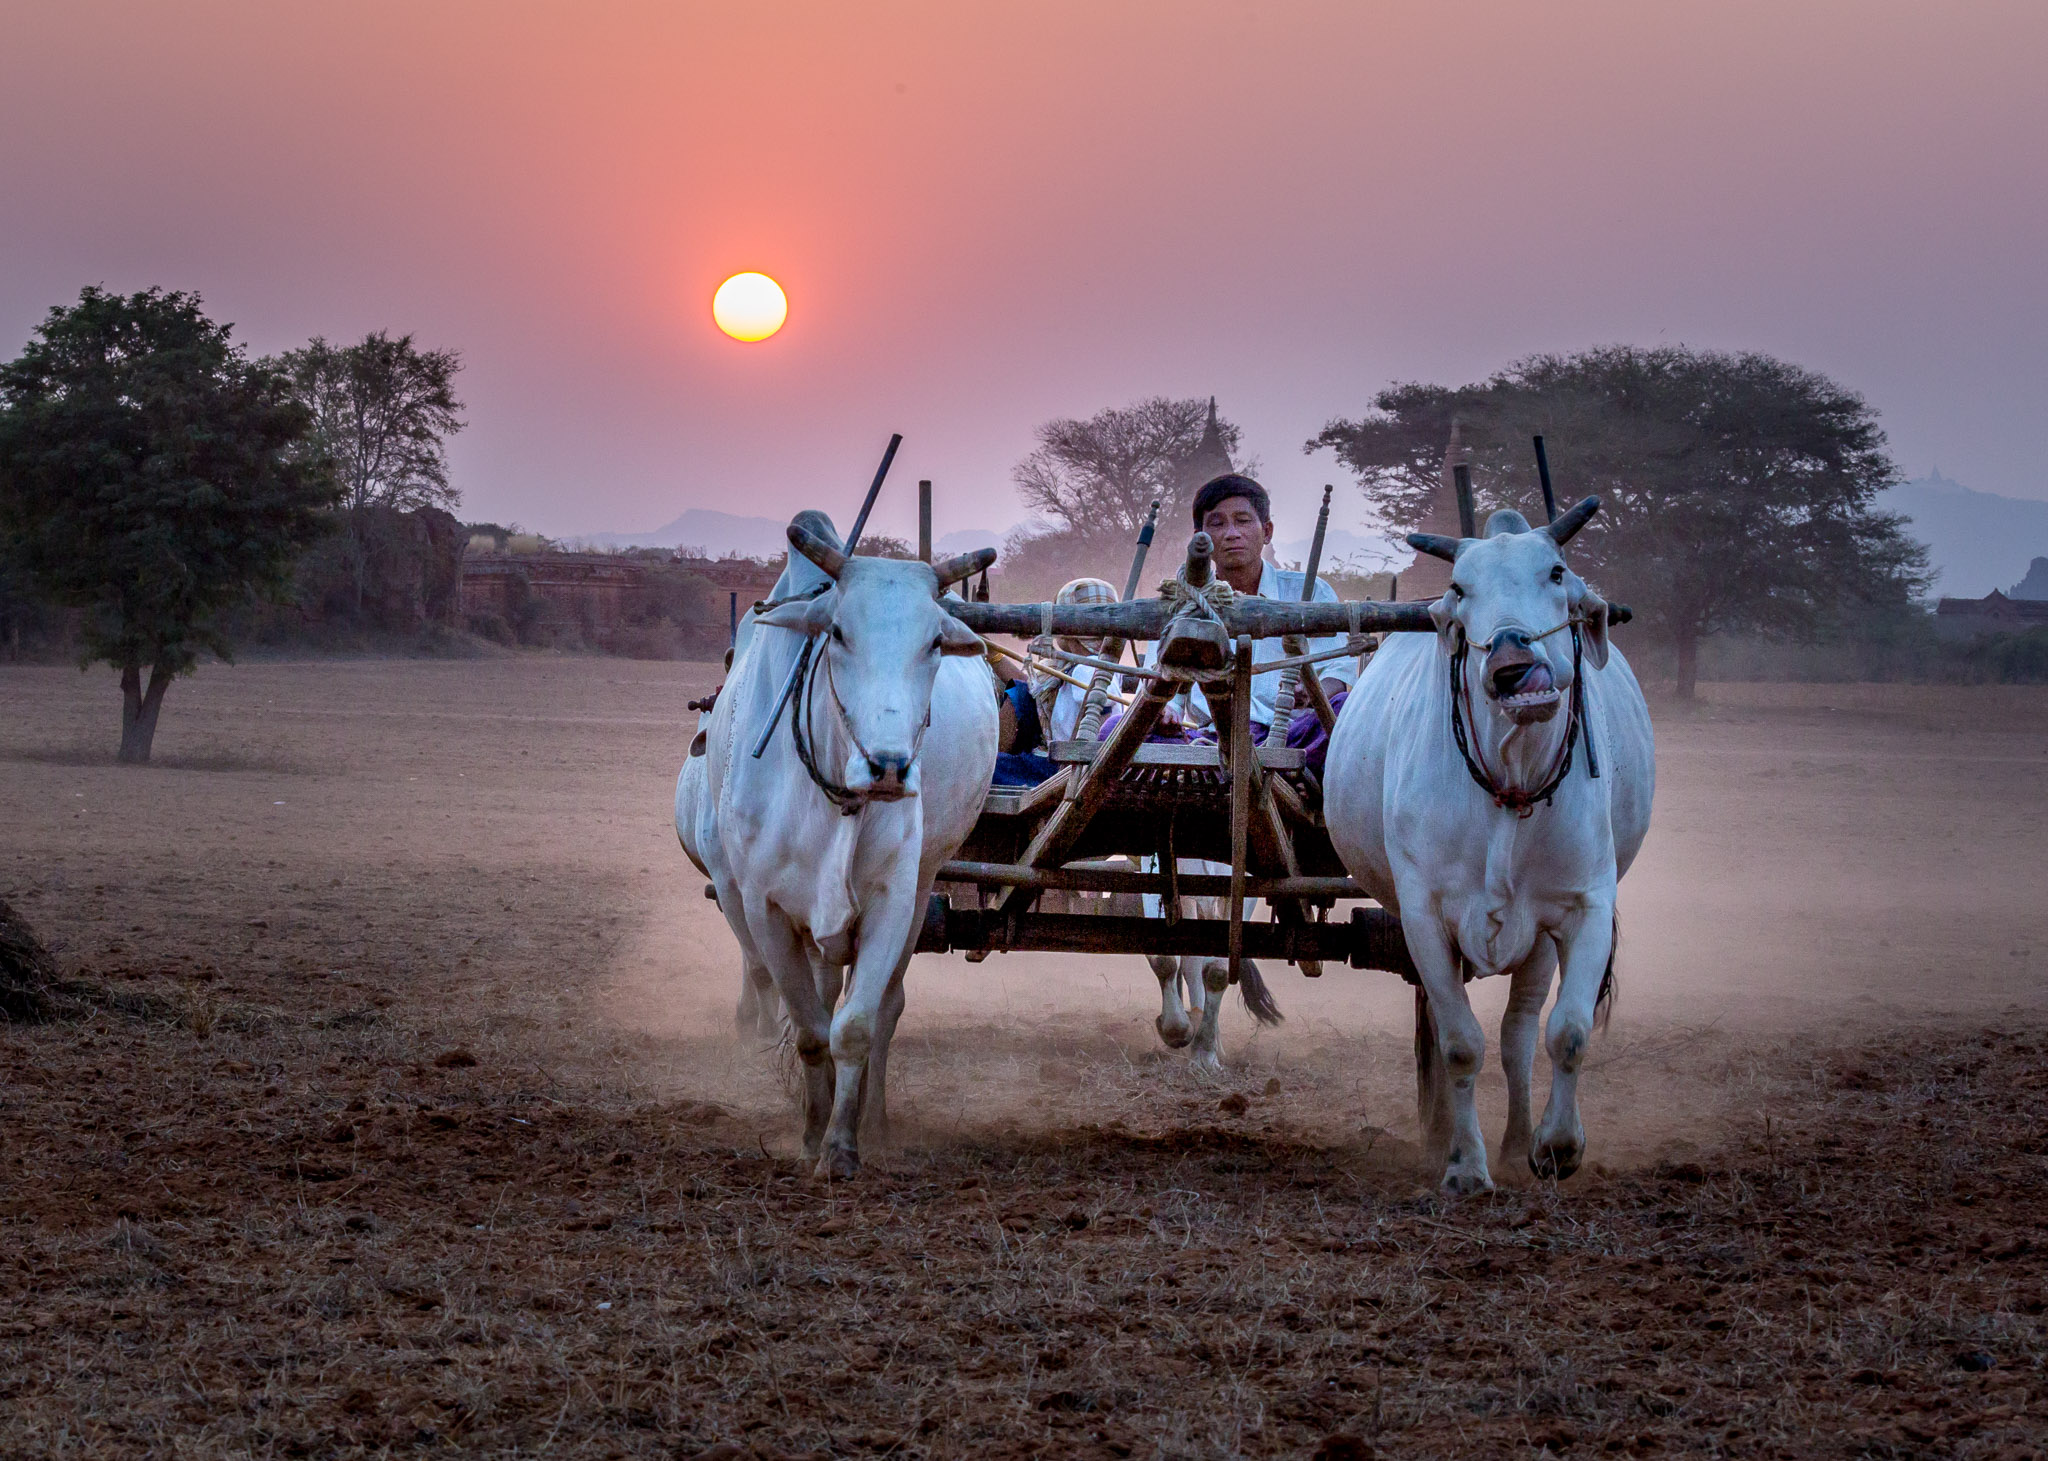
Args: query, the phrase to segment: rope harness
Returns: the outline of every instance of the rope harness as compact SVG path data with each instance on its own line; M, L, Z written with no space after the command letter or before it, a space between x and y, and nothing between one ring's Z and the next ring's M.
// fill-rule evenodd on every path
M1520 819L1528 819L1538 804L1552 804L1553 797L1571 769L1575 747L1584 719L1584 683L1581 636L1577 619L1571 619L1531 639L1531 644L1568 628L1572 636L1573 677L1565 736L1561 751L1547 779L1535 790L1501 786L1489 773L1473 748L1465 722L1478 723L1470 702L1470 689L1464 671L1471 646L1460 629L1457 647L1450 659L1450 714L1452 734L1465 765L1475 783L1501 808L1514 811ZM1586 729L1588 776L1598 779L1599 773L1590 727Z

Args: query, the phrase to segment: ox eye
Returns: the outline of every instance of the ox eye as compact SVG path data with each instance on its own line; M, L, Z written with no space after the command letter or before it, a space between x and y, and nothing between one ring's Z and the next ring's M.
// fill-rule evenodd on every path
M935 636L930 647L930 651L935 654L941 652L943 645L943 640L942 636Z
M1564 569L1562 564L1552 566L1549 576L1549 581L1553 584L1562 584L1564 580Z
M1462 598L1465 592L1461 586L1454 581L1449 587L1451 593L1458 598Z
M831 634L834 641L842 645L845 643L845 637L840 627L836 623L831 626Z

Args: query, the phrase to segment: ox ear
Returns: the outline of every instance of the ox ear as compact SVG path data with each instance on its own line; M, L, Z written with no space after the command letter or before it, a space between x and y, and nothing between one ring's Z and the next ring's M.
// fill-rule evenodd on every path
M983 640L963 623L949 614L942 615L940 649L942 654L956 656L980 656L986 652Z
M829 627L836 607L837 590L830 590L815 597L788 600L756 616L755 623L791 630L808 636L822 632Z
M1572 588L1568 601L1575 616L1581 620L1580 635L1584 660L1594 669L1604 669L1609 659L1609 642L1608 633L1609 605L1574 573L1570 580Z
M1448 591L1429 605L1429 613L1438 633L1440 646L1448 653L1455 652L1458 636L1464 632L1456 617L1458 596Z

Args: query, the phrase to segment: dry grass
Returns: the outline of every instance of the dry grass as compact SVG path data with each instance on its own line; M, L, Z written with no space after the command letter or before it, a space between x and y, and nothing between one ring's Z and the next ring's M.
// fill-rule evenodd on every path
M107 732L105 685L51 672L0 674L0 878L65 964L78 1018L0 1034L0 1455L1120 1455L2023 1455L2038 1452L2048 1273L2048 1032L2033 966L2044 916L2026 875L2042 858L2040 700L1880 703L1847 725L1813 705L1716 705L1665 721L1658 843L1629 883L1625 1003L1585 1080L1594 1166L1571 1182L1446 1204L1412 1166L1402 993L1352 978L1277 983L1290 1023L1257 1037L1233 1010L1228 1078L1211 1086L1153 1047L1143 972L1101 961L920 962L893 1074L909 1135L853 1185L818 1188L790 1160L794 1121L771 1057L720 1034L735 975L729 942L681 867L663 805L702 679L600 663L516 660L465 665L214 667L178 689L164 753L192 763L127 773L79 750ZM1492 1074L1482 1100L1490 1130L1503 1112Z
M729 1442L756 1454L1300 1455L1340 1433L1383 1455L1495 1455L1505 1451L1984 1456L2025 1453L2048 1350L2048 1085L2041 1032L1902 1038L1838 1053L1790 1043L1767 1051L1770 1117L1691 1160L1449 1204L1422 1190L1401 1142L1310 1144L1272 1119L1277 1092L1142 1131L1120 1123L906 1148L854 1185L822 1189L764 1151L748 1126L711 1103L614 1104L364 1011L230 1011L209 1030L115 1013L69 1027L9 1031L0 1047L7 1258L0 1262L0 1449L9 1454L362 1454L452 1446L483 1454L688 1455Z

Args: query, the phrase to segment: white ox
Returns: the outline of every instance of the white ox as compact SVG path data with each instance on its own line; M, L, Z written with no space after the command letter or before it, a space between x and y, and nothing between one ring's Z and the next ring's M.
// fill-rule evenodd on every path
M789 527L791 545L815 570L792 574L794 592L818 591L761 613L708 722L705 793L698 817L715 832L702 847L720 905L747 959L767 967L789 1012L798 1054L805 1065L803 1149L821 1177L848 1177L859 1169L858 1140L866 1084L872 1079L875 1123L885 1120L887 1049L903 1003L902 981L938 868L958 850L982 808L996 753L999 714L980 639L946 611L938 596L944 587L988 566L988 549L935 564L844 556L826 519L807 513ZM800 695L775 719L778 702L807 638L815 647ZM762 755L752 753L772 724Z
M1423 1122L1433 1160L1444 1162L1443 1187L1465 1193L1492 1185L1473 1094L1486 1040L1466 996L1463 978L1509 973L1512 982L1501 1034L1510 1103L1501 1160L1524 1156L1539 1177L1568 1177L1582 1161L1585 1141L1576 1080L1598 1016L1612 994L1616 888L1646 836L1654 787L1654 746L1647 708L1627 661L1607 643L1607 605L1566 567L1560 549L1600 505L1589 497L1546 528L1533 530L1516 512L1493 513L1482 540L1411 534L1410 544L1454 563L1453 587L1430 607L1437 635L1392 635L1376 654L1343 708L1326 761L1325 817L1333 842L1353 877L1400 919L1419 980L1417 1053ZM1540 1127L1531 1130L1531 1080L1541 1010L1559 963L1563 978L1546 1030L1553 1089ZM1454 714L1468 742L1461 753Z

